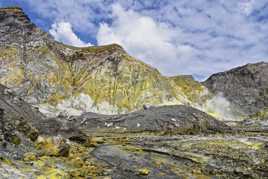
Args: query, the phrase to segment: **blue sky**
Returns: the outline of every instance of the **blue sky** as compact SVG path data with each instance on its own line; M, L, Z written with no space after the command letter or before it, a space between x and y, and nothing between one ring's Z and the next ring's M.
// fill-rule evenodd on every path
M194 75L197 79L201 80L206 78L213 73L223 71L240 65L262 61L268 61L268 0L154 0L0 0L0 7L18 5L22 7L32 20L35 23L44 30L50 33L58 40L71 45L80 46L101 45L113 43L117 43L121 45L133 56L157 68L165 75L190 74Z

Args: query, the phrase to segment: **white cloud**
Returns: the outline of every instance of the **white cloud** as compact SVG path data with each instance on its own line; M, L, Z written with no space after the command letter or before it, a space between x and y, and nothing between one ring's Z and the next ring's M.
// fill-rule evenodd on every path
M248 17L254 9L256 5L254 0L248 0L232 2L220 1L223 3L215 2L207 3L203 0L191 2L182 0L167 3L156 10L146 9L144 6L142 10L133 11L142 5L132 4L127 9L118 4L112 6L112 23L102 23L97 34L97 40L99 44L118 43L122 45L130 54L148 63L157 68L166 75L185 74L193 74L203 79L213 73L226 70L242 64L264 60L268 55L266 50L266 35L265 30L268 25L258 23L250 20ZM147 6L151 8L152 4Z
M56 40L64 43L67 44L79 47L83 47L90 46L92 45L90 43L86 43L79 39L75 33L74 33L72 29L72 25L68 22L60 22L58 23L54 23L49 31L49 32Z
M255 4L255 0L242 0L239 4L240 9L242 12L243 13L247 15L250 15L251 11L252 13L254 2Z
M95 22L98 18L106 17L108 15L103 13L108 9L104 4L104 0L14 0L17 1L22 1L22 3L29 5L31 10L37 13L38 16L44 19L49 21L54 22L66 21L71 23L76 32L82 32L88 36L96 33L97 30L97 26ZM96 12L96 9L100 9L101 13Z
M267 49L268 37L267 33L268 27L267 19L268 13L267 0L239 0L235 1L220 0L216 1L206 0L197 0L193 1L185 0L150 0L146 1L138 0L68 0L21 0L26 4L30 4L31 10L36 12L37 16L41 19L47 19L51 22L68 22L72 24L74 30L85 37L88 36L91 42L95 42L95 36L99 44L113 43L115 42L120 44L132 55L158 68L164 75L177 74L193 74L201 79L207 77L213 73L226 70L236 66L261 60L268 61L268 53Z
M151 18L152 17L144 16L131 10L127 11L123 9L121 5L117 4L112 7L112 14L114 19L113 23L109 25L105 23L101 24L97 37L98 44L101 45L113 43L117 43L122 45L130 54L150 64L159 69L164 73L169 75L178 73L178 70L173 67L178 65L180 63L179 56L191 56L192 52L192 48L186 45L178 45L173 43L174 39L179 38L178 33L166 26L166 24L158 23Z
M210 114L216 118L222 120L230 120L234 121L236 120L240 120L240 118L242 118L237 115L235 115L235 112L230 102L225 98L223 94L219 93L220 94L217 94L210 99L205 102L201 108L201 110L202 110Z

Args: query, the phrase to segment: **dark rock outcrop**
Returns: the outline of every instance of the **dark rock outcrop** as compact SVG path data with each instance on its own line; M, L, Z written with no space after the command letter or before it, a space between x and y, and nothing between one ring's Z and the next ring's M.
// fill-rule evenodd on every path
M37 108L33 107L27 103L20 97L16 96L11 90L1 85L0 86L0 153L3 157L5 156L12 159L22 158L23 154L35 150L35 142L40 135L54 136L61 135L67 138L76 137L82 137L86 138L87 136L78 129L73 127L73 124L69 124L65 121L61 121L57 119L48 119L39 112ZM60 152L62 153L66 153L66 149Z
M5 114L9 117L14 118L23 118L29 121L35 122L34 121L42 120L44 117L38 110L38 108L36 108L30 105L24 101L21 97L17 96L8 88L2 85L0 85L0 108L4 110Z
M153 165L152 161L148 158L144 158L144 156L142 155L133 155L133 153L126 151L122 147L120 150L120 146L116 146L106 145L107 146L102 146L95 149L92 153L95 157L106 162L112 166L113 168L114 166L114 171L112 175L112 178L119 179L128 178L139 179L153 178L151 179L175 179L182 178L177 175L170 170L164 167L162 168L158 168Z
M33 46L40 45L42 44L33 44L35 43L42 42L39 40L44 39L52 39L50 40L54 39L46 33L42 31L33 23L31 21L28 16L24 13L22 9L18 7L12 7L8 8L0 8L0 42L1 46L12 46L16 45L19 48L24 48L24 50L27 50L26 43L28 47Z
M7 156L13 158L20 158L25 152L33 150L33 143L39 135L39 131L35 128L33 124L37 124L37 121L40 121L44 119L41 113L34 109L28 104L23 101L20 97L16 96L7 88L1 85L0 86L0 152L1 156Z
M18 145L25 139L23 138L33 141L37 140L38 134L38 130L33 125L38 125L38 121L44 120L44 117L38 110L27 103L20 97L13 94L11 90L1 85L0 86L0 115L1 135L3 135L3 142L14 143L12 144Z
M268 63L261 62L254 64L249 64L224 72L215 74L210 77L203 83L211 92L216 93L223 93L226 98L234 105L234 108L238 108L239 111L246 115L253 115L268 108Z
M147 109L127 114L121 115L103 115L92 113L87 113L79 117L73 118L73 120L80 124L88 129L91 128L105 128L120 129L127 132L142 132L147 131L156 132L184 134L190 134L216 132L226 132L232 130L222 122L217 120L203 112L188 106L179 105L177 106L171 106L151 107Z

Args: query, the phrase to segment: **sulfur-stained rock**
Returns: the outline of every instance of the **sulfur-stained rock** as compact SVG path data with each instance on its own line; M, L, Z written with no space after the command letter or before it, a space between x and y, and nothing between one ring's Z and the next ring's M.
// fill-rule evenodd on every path
M176 175L170 171L161 169L159 168L154 168L152 163L146 159L141 155L134 155L125 151L118 146L114 146L104 145L106 146L101 146L97 148L97 149L93 151L93 155L97 157L98 159L103 160L111 165L114 169L113 174L113 178L120 178L124 177L137 178L141 177L142 178L146 177L149 178L160 177L158 176L164 175L161 177L168 177L172 176L175 177ZM144 174L144 177L140 176ZM139 177L137 176L140 175Z
M140 175L146 175L144 176L149 175L150 171L150 170L146 168L141 168L143 169L139 169L138 172Z
M63 112L69 115L80 114L84 111L111 114L125 113L131 111L141 109L143 105L184 104L188 104L200 102L201 97L207 92L206 88L199 83L190 78L180 76L169 78L160 74L158 70L130 56L121 46L114 44L103 46L99 46L80 48L65 45L55 41L48 33L44 32L34 24L30 20L21 8L2 8L0 11L0 59L1 63L0 70L0 83L12 89L30 103L39 106L40 111L54 117Z
M60 137L39 137L37 140L36 145L37 149L41 150L43 153L43 155L53 156L57 156L57 157L61 156L64 157L68 157L69 153L70 147L66 142L66 140Z
M268 153L265 148L266 139L261 137L257 138L250 138L237 135L235 136L226 136L222 137L218 136L193 136L165 137L161 136L157 137L140 138L141 142L136 141L138 145L133 144L123 145L105 145L99 146L91 153L99 159L104 161L111 165L113 169L112 174L115 179L132 177L135 178L143 178L142 173L146 174L144 178L193 178L197 177L204 178L212 178L216 177L225 178L259 178L267 176L267 162L266 158Z
M27 162L28 161L33 161L37 159L35 154L30 152L29 153L25 153L24 155L24 159L23 160Z

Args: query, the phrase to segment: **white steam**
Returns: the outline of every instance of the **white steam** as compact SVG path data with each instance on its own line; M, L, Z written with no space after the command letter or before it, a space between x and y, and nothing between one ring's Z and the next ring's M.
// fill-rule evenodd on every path
M81 93L81 94L77 96L73 96L60 102L60 103L55 106L52 106L48 104L42 104L38 106L40 111L44 114L49 117L55 117L59 115L59 114L63 114L66 116L78 116L82 114L87 112L91 112L105 114L118 114L120 110L115 106L112 105L105 101L98 104L95 104L93 100L89 95ZM122 112L124 112L123 109Z
M212 98L206 101L206 102L203 107L203 110L216 118L221 120L232 121L238 120L238 116L234 114L233 110L232 109L231 103L224 97L222 93L219 93Z

